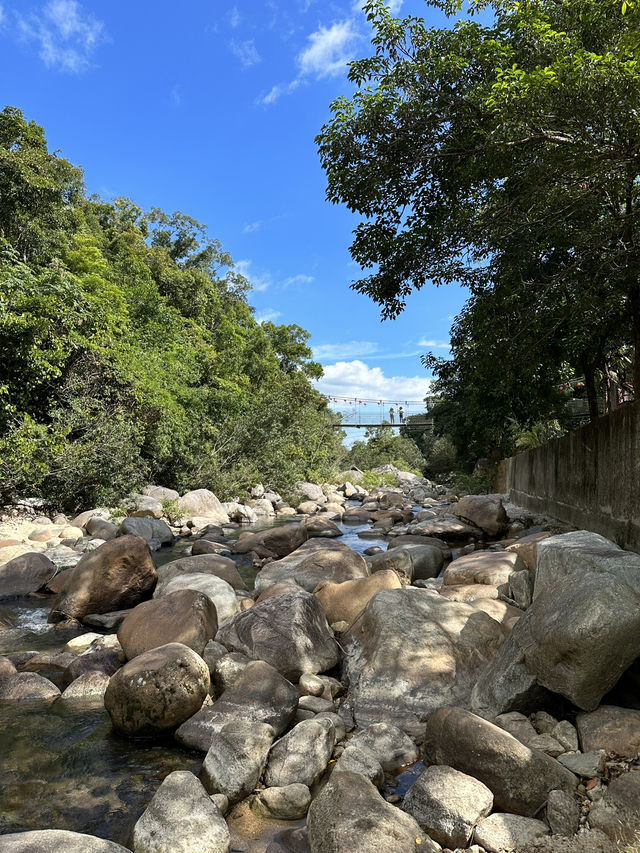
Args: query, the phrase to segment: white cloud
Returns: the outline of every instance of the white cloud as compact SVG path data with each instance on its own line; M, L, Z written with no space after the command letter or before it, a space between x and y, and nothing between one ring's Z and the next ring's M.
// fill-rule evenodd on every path
M315 359L321 360L331 360L351 358L356 356L371 355L378 351L378 347L377 343L369 341L352 341L343 343L319 345L313 347L313 354Z
M397 15L401 8L403 0L389 0L385 4L389 10L392 15ZM366 0L354 0L353 5L353 11L356 12L362 11L365 1Z
M314 281L314 277L304 274L296 274L285 279L283 283L283 287L287 287L298 284L309 284Z
M299 55L297 59L301 76L310 75L318 79L329 76L335 76L344 72L346 64L354 57L353 47L360 36L352 19L336 22L327 28L322 26L308 37L308 45Z
M328 395L332 394L338 397L378 400L393 400L401 403L409 400L420 401L427 395L430 385L429 379L423 376L408 377L404 376L386 376L379 367L372 368L360 360L342 361L324 367L324 376L316 383L317 389Z
M273 86L271 90L264 96L258 99L258 103L265 105L269 105L276 102L282 95L287 95L291 94L301 85L302 81L300 79L296 79L287 84L280 84Z
M250 39L242 42L236 42L234 39L230 44L231 50L245 68L251 67L261 62L261 58L255 46L254 40Z
M252 233L258 231L261 227L262 223L260 220L252 223L248 223L244 225L243 229L243 233Z
M103 23L84 10L76 0L49 0L38 12L27 16L17 15L19 33L22 38L39 44L39 55L47 67L75 73L81 72L91 66L91 55L99 43L105 39L104 27Z
M281 316L281 312L273 309L265 309L257 314L255 318L258 323L261 324L267 322L272 322Z
M238 27L242 22L242 17L236 5L229 10L227 14L227 18L230 25L234 29Z
M450 351L451 346L450 341L441 340L425 339L423 338L418 341L418 346L423 347L429 347L433 349L442 349Z
M2 4L0 4L0 24L1 26L5 18L5 13Z
M253 290L257 292L261 292L267 290L273 283L270 274L256 273L251 270L252 262L249 260L240 260L235 263L235 270L249 281Z
M170 94L171 100L174 106L180 106L182 102L181 94L180 90L180 86L176 84L172 88Z

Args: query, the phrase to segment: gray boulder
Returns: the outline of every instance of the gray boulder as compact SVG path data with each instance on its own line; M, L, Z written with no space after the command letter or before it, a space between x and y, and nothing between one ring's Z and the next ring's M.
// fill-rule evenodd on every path
M210 553L184 557L170 562L158 567L158 582L156 593L175 577L186 574L212 574L227 582L235 590L245 590L246 587L233 560L216 553Z
M446 704L468 704L479 666L485 665L503 642L501 626L486 614L466 604L449 601L433 591L411 588L380 591L370 600L342 638L346 650L345 667L349 683L346 704L352 711L359 726L365 726L375 722L388 721L414 737L422 737L425 720L431 712Z
M274 729L267 723L251 722L240 719L235 722L225 724L218 732L214 733L200 773L200 778L209 794L223 793L231 804L248 796L255 788L263 772L269 751L275 737Z
M17 556L0 566L0 599L17 596L27 595L37 591L46 585L54 576L58 572L55 564L43 554L38 552L30 552Z
M437 577L441 570L444 563L444 556L441 549L428 544L422 545L411 544L400 547L394 548L373 556L370 560L370 569L372 573L391 569L402 575L410 582L421 579L428 579Z
M268 787L283 787L297 782L310 787L317 781L328 765L335 743L336 733L332 723L327 718L303 720L273 746L269 755L264 777L265 783Z
M522 849L524 845L539 837L549 835L549 827L541 821L530 817L524 817L520 815L495 813L481 821L476 828L473 840L489 853L506 853Z
M307 786L296 782L286 786L278 787L272 787L259 791L256 798L261 810L265 816L283 820L299 820L305 816L311 802L311 795Z
M407 736L401 729L387 722L378 722L363 729L349 741L349 746L354 746L371 751L378 761L384 772L395 773L401 768L414 764L419 759L419 752L412 739Z
M119 536L131 535L141 537L148 543L156 548L173 542L174 536L169 526L163 520L154 518L138 517L126 517L119 526L118 533Z
M640 756L640 710L624 708L607 705L603 705L590 713L579 713L576 722L581 748L585 752L596 750L603 750L607 753L631 759L635 759Z
M292 490L294 496L303 500L316 501L314 502L323 503L327 501L321 486L308 482L301 482L303 481L295 483Z
M0 682L0 704L10 704L28 702L46 702L54 700L60 696L60 691L57 686L46 678L34 672L21 672L10 676Z
M62 853L120 853L129 853L128 849L114 842L109 841L90 835L71 831L54 829L48 829L6 834L0 836L0 847L3 853Z
M212 574L193 573L176 575L156 592L153 597L160 598L170 595L180 590L186 590L199 591L209 598L215 607L219 624L229 619L239 612L239 604L233 588L224 580Z
M165 487L152 485L148 485L142 488L142 494L150 497L160 502L165 501L177 501L179 498L179 493L172 489Z
M570 837L578 832L581 814L579 801L573 796L565 791L554 791L549 792L547 804L546 815L552 834Z
M105 541L109 541L117 536L118 532L118 526L107 520L99 516L93 516L86 523L85 528L90 536L101 539Z
M184 516L199 517L206 517L217 523L228 523L229 519L221 503L213 493L206 489L198 489L186 493L177 500L181 511Z
M457 517L465 519L480 528L490 536L498 536L505 532L508 524L508 517L500 498L487 495L467 495L459 500L454 508L454 512Z
M133 853L228 853L230 846L230 833L224 818L197 778L190 771L174 771L165 778L145 811L133 828Z
M297 584L308 592L313 592L319 583L328 582L340 583L351 580L370 576L366 561L362 556L345 545L339 548L323 549L315 550L295 567L293 573L293 578Z
M162 518L163 512L161 501L147 495L139 494L131 494L128 499L129 513L130 517L149 518L159 519Z
M603 798L594 804L589 814L589 824L592 828L600 830L617 842L623 842L630 843L637 840L638 827L640 827L640 772L628 772L611 781Z
M495 808L527 816L534 816L546 801L549 791L557 789L572 793L576 789L577 779L573 774L543 752L530 749L502 729L461 708L448 707L439 709L428 720L425 733L424 751L425 763L444 765L454 768L483 782L493 792Z
M271 666L263 661L255 661L247 666L235 682L212 705L203 707L193 716L181 725L176 732L176 738L182 745L205 752L209 750L212 736L215 732L220 731L225 724L236 722L239 718L249 721L267 723L272 726L277 736L283 734L289 726L296 712L298 697L297 689Z
M263 660L272 665L286 677L297 682L303 672L317 673L326 671L336 665L340 659L339 648L329 628L321 605L313 595L301 590L269 598L256 604L250 609L236 616L219 630L216 639L230 650L240 652L255 660Z
M476 824L491 813L493 805L493 794L482 782L455 769L445 766L429 766L410 787L404 798L403 809L410 814L430 837L444 847L459 848L468 846Z
M254 551L261 557L274 557L279 558L287 556L302 545L307 540L307 532L305 526L298 524L288 524L277 527L273 527L260 532L242 537L229 545L233 553L244 554Z
M378 850L387 853L439 853L440 848L421 829L412 817L385 801L371 782L359 774L343 772L333 775L320 794L312 801L307 818L309 844L311 853L371 853Z

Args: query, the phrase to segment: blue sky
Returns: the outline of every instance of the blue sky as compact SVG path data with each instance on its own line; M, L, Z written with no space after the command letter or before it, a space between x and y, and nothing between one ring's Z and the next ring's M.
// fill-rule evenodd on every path
M316 358L326 367L321 389L341 397L419 399L428 391L428 376L420 364L420 353L447 354L450 323L464 301L464 292L455 287L426 289L412 296L402 317L381 323L378 308L367 298L350 291L349 284L360 276L347 251L357 219L343 208L325 202L325 182L313 139L329 116L331 99L349 91L345 63L370 51L369 28L356 0L253 0L186 0L178 5L160 0L85 0L0 0L0 101L17 106L44 127L50 146L84 168L87 189L108 198L126 194L141 206L183 211L207 225L252 283L256 318L297 324L309 330ZM436 24L435 13L419 0L393 0L393 12L419 14Z

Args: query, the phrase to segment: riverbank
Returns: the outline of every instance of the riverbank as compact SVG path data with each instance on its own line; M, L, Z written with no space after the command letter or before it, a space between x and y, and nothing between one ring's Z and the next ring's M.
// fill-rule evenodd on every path
M0 844L3 850L48 849L116 850L322 852L383 850L562 851L613 850L640 825L640 706L635 688L640 631L640 558L588 532L578 532L505 503L499 496L457 496L410 473L395 475L397 487L365 490L356 482L299 485L295 507L257 486L244 502L223 503L202 490L181 496L153 487L127 501L127 516L92 509L73 519L38 515L37 505L6 507L0 523L0 691L4 763L0 796ZM120 845L107 848L99 839L46 836L49 829L87 833Z

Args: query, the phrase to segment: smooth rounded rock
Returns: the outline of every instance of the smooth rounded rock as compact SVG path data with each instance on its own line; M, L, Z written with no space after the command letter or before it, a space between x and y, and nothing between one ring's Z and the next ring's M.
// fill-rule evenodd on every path
M6 834L0 836L0 850L4 853L129 853L128 849L114 842L106 840L90 835L71 831L54 829L48 829Z

